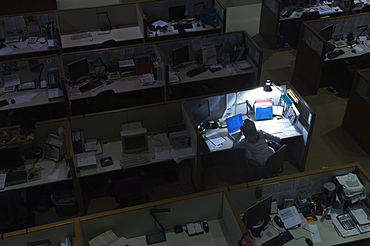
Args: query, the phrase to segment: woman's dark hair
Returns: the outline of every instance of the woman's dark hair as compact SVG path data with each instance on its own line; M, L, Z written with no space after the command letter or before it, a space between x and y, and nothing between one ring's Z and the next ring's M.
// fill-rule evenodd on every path
M245 119L242 128L243 133L245 137L248 142L255 143L259 140L260 136L259 132L257 130L253 121L248 119Z

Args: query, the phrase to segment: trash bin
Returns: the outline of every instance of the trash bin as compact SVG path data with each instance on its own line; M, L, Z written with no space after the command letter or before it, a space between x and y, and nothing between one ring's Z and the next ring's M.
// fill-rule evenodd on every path
M72 190L56 190L58 191L53 191L51 195L51 200L55 207L56 214L60 217L71 216L75 215L78 211L78 208L75 196L74 195L74 191Z

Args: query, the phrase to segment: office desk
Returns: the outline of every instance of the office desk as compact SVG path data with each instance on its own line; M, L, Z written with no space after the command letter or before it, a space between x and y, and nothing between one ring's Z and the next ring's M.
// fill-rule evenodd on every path
M16 42L14 43L9 43L7 44L3 43L7 46L1 49L0 50L0 60L5 60L21 58L44 55L55 54L59 53L60 47L61 46L52 47L48 47L47 42L46 42L42 44L39 42L34 43L36 44L27 44L25 48L17 48L14 46L20 42ZM32 48L31 46L37 47L37 49Z
M295 137L302 136L302 133L293 126L288 119L273 119L269 120L254 121L256 126L257 130L262 130L280 138L283 140ZM228 135L227 128L219 128L217 129L207 129L205 135L203 136L206 140L206 142L209 147L211 152L229 149L233 147L233 141ZM206 136L214 132L216 132L226 140L221 146L216 146L208 140ZM245 115L243 121L246 117Z
M4 190L0 190L0 192L17 189L25 189L37 186L49 184L66 180L70 179L67 176L68 172L67 169L67 165L65 161L63 161L56 163L54 161L46 159L43 159L36 163L35 168L36 169L42 168L41 173L41 179L27 182L25 183L18 184L5 187ZM57 179L48 179L49 175L52 169L56 170L60 170ZM27 170L28 170L33 166L30 164L26 163L25 168Z
M70 38L77 33L65 35L61 35L61 41L63 50L71 50L81 48L91 49L91 46L100 45L107 41L114 40L117 44L126 42L131 43L128 41L133 41L136 43L140 43L144 42L144 38L143 34L138 26L134 26L132 27L118 28L107 31L89 31L91 38L90 37L74 40Z
M222 29L221 25L215 26L209 25L205 25L203 26L201 21L197 21L193 20L190 22L184 22L187 24L191 23L193 28L185 29L186 34L184 35L189 36L195 36L211 34L215 33L219 33L223 30ZM179 38L176 36L182 36L178 33L180 32L174 28L174 24L178 24L173 22L169 22L166 27L167 29L166 31L162 31L158 30L157 32L149 30L148 39L148 41L164 40L168 39Z
M366 49L363 44L358 44L354 47L348 48L345 40L337 41L329 40L329 42L334 43L338 48L342 49L345 53L333 59L326 58L326 51L329 43L322 37L320 33L323 28L333 24L337 31L331 36L342 38L342 35L348 35L348 33L354 33L355 38L364 28L356 28L367 24L366 20L370 14L368 13L354 15L340 16L336 18L330 18L304 22L302 26L302 34L299 40L294 69L294 73L303 89L307 90L312 94L316 94L319 88L327 86L334 86L342 90L342 97L347 97L346 90L349 91L353 77L353 71L347 70L348 62L355 65L359 68L368 68L368 60L370 53L370 49ZM345 29L345 23L356 23L353 28ZM356 53L352 53L351 50L356 50ZM366 35L367 30L361 35Z
M84 167L80 169L80 176L83 177L98 174L114 171L122 169L119 162L122 158L136 155L141 153L127 154L122 154L122 144L121 140L116 140L118 141L103 142L102 147L103 153L96 155L96 159L97 165L90 166L88 167ZM156 135L148 136L148 143L149 151L154 157L154 147L158 145L158 141L160 141L160 146L165 147L169 147L171 146L167 137L165 133L161 133ZM112 157L114 164L109 166L103 167L100 164L100 159L106 157ZM133 168L141 166L155 164L161 162L171 160L157 160L152 158L150 162L127 167L128 168Z
M229 235L225 234L226 227L221 219L214 220L208 221L209 226L210 230L209 233L205 233L197 235L192 236L188 236L188 235L185 231L177 234L173 231L166 231L166 235L167 241L160 244L166 246L178 245L201 246L210 245L214 246L218 246L233 245ZM139 246L142 245L147 245L145 236L140 236L133 238L127 238L131 245Z
M321 216L317 216L318 220L314 222L307 222L306 218L300 212L299 214L302 220L301 226L296 229L291 229L289 230L294 237L294 239L283 245L306 245L305 238L309 238L313 241L314 236L309 231L309 225L317 225L319 234L320 234L321 242L314 242L314 245L335 245L348 242L353 242L355 245L355 241L369 237L370 233L365 233L345 238L341 237L337 232L333 225L331 220L325 220L321 223L320 220ZM267 229L263 232L263 236L260 238L256 238L256 244L260 245L285 230L284 228L279 228L273 220L274 215L270 217L273 219L269 223ZM269 232L273 233L273 236L268 237L266 234Z
M22 91L18 91L7 93L0 95L0 100L6 99L9 103L9 104L0 108L0 111L3 111L13 109L18 109L28 107L32 107L44 105L64 102L64 101L63 97L53 98L55 99L49 99L48 94L48 89L40 89L39 88L35 89ZM17 99L15 104L11 103L11 99L15 99L19 97L24 98L24 96L30 93L34 93L35 95L30 101L18 100Z
M152 89L164 87L164 83L161 79L156 81L151 85L141 85L140 81L139 76L135 75L122 77L117 80L111 80L114 81L110 84L108 84L102 80L103 85L86 92L82 93L79 90L80 85L72 86L67 85L67 89L70 100L74 100L87 98L94 97L100 92L107 90L114 90L116 94L135 91Z
M324 4L320 5L316 5L311 7L305 7L303 8L299 6L293 6L285 7L282 11L282 16L287 11L290 9L295 9L299 8L302 10L300 11L294 10L292 14L288 17L281 17L281 21L295 19L299 19L303 14L304 13L310 12L317 11L319 12L320 16L326 15L330 15L342 13L345 12L338 6L336 6L336 7Z

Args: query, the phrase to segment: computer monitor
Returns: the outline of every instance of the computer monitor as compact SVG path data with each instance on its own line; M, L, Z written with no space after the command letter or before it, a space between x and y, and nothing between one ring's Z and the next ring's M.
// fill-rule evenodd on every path
M176 66L182 63L190 60L189 54L189 50L188 45L186 45L179 48L175 49L171 52L172 58L172 65L175 66Z
M271 209L272 197L271 195L258 202L257 202L246 209L246 210L243 217L244 223L247 228L253 228L261 226L267 223L270 219L269 214L270 216Z
M235 115L226 119L226 121L228 132L232 132L236 130L240 129L240 128L243 124L242 114L238 114L236 115Z
M136 134L124 136L122 136L122 142L123 152L126 153L133 153L140 152L148 150L148 140L147 133L139 133L141 134Z
M334 31L334 24L331 24L325 27L320 30L320 36L321 36L327 41L331 39L332 39L332 38Z
M177 21L185 18L185 12L186 10L185 5L180 5L178 6L172 6L168 8L169 18L170 21L174 20Z
M4 147L0 148L0 170L10 170L8 169L14 170L23 165L23 162L19 146L6 146L8 147Z
M69 79L70 77L71 81L78 82L81 80L86 79L86 78L90 72L89 70L89 66L87 58L82 58L82 59L69 63L68 65Z
M193 111L193 117L197 125L199 125L205 121L210 117L210 112L209 101L207 100L201 104L198 108Z

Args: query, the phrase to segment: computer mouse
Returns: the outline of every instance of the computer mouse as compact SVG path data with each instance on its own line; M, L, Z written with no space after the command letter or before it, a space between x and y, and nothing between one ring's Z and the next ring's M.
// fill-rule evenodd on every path
M200 27L200 24L198 22L197 27Z
M283 222L277 214L274 218L275 223L281 228L284 228L284 223Z
M29 180L31 180L34 176L34 174L32 173L30 173L27 178Z
M93 41L93 38L90 38L90 42Z
M206 233L210 232L209 231L209 225L206 219L205 221L204 219L203 224L203 228Z
M355 50L351 50L352 53L357 53L357 51Z
M306 238L305 241L307 245L312 246L313 244L312 240L308 238Z
M206 28L205 24L203 22L202 27L205 28Z
M15 100L13 99L11 99L11 103L14 104L15 102Z

